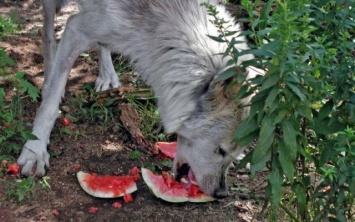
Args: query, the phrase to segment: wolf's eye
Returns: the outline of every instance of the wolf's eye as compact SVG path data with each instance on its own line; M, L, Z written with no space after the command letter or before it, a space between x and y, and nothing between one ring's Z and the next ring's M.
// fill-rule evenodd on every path
M219 146L218 151L218 153L224 157L226 155L226 151L225 151L221 148Z

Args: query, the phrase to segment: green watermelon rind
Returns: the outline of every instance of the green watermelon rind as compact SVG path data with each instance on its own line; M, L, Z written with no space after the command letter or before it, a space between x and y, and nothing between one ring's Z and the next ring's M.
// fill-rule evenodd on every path
M124 196L126 194L130 194L136 191L137 191L137 186L135 182L132 182L132 185L126 189L125 193L121 193L117 196L113 190L112 192L96 191L92 190L84 181L85 177L89 176L93 176L91 174L83 172L84 171L80 171L78 172L77 173L77 178L79 182L80 185L85 192L92 196L100 198L115 198Z
M159 198L168 202L174 203L191 202L198 203L214 201L216 199L212 197L207 195L201 195L198 197L188 197L188 191L184 189L171 188L167 187L162 176L158 175L155 174L148 169L144 168L141 168L141 171L144 182L146 183L148 187L155 196ZM153 181L156 180L156 182ZM176 193L179 192L179 194Z

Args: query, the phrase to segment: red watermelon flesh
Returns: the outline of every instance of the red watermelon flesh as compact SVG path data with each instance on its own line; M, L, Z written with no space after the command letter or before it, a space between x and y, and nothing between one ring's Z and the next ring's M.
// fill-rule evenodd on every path
M136 181L135 183L136 177L132 176L111 176L107 175L103 176L100 176L96 174L92 174L86 173L82 171L77 172L77 177L82 188L90 195L95 197L104 198L114 198L128 195L133 192L137 190Z
M201 191L197 185L191 184L187 185L184 183L180 183L175 180L168 172L164 172L160 175L155 174L147 168L141 168L142 176L145 182L149 188L155 196L168 202L176 202L174 203L183 202L207 202L215 200L214 198L205 194Z
M174 159L175 156L177 151L177 142L157 142L157 147L160 151L163 154L167 157L171 159Z

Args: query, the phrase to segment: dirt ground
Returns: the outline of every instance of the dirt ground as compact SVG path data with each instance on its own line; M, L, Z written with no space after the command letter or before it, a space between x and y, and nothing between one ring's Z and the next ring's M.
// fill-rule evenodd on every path
M138 190L133 195L134 201L126 204L121 198L113 199L100 199L89 196L82 190L76 179L74 165L80 165L81 170L101 174L112 174L116 172L126 173L134 166L144 166L155 158L153 155L144 155L135 160L130 159L131 153L136 150L143 150L141 146L134 142L125 130L121 128L119 123L110 123L106 131L102 132L99 127L80 121L72 126L78 131L85 131L85 135L81 136L63 134L61 130L62 126L58 120L51 135L50 152L56 154L51 159L51 166L47 174L51 188L47 189L36 188L31 201L27 199L22 204L13 199L0 203L0 222L27 221L181 221L262 221L263 217L259 215L263 204L262 196L265 185L265 179L261 176L251 181L245 171L234 169L230 170L228 179L230 187L239 188L230 190L231 195L225 199L208 203L197 204L191 203L173 204L162 201L153 195L141 179L137 182ZM28 80L40 88L43 81L43 58L41 54L41 43L42 9L40 0L0 0L0 15L16 14L22 27L21 31L0 42L0 47L5 47L9 56L15 60L17 65L13 71L24 71ZM98 72L96 56L92 56L78 59L70 75L64 105L70 98L72 93L77 92L84 83L94 82ZM56 18L56 30L58 34L64 29L66 18L77 10L75 3L71 2ZM39 104L25 103L27 125L31 124ZM117 209L112 207L113 203L119 201L124 207ZM0 183L0 196L6 192L4 184ZM99 208L95 214L89 212L89 208L93 206ZM59 210L59 216L53 216L53 210Z

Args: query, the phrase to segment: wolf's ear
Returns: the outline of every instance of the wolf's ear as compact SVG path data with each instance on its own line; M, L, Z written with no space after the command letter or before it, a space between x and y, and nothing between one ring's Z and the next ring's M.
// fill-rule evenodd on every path
M194 81L184 82L180 84L164 84L160 87L164 92L164 96L159 98L158 102L160 115L166 132L171 133L177 132L183 125L187 121L192 121L199 118L198 116L205 112L206 108L208 111L210 104L208 101L213 99L213 95L210 88L213 81L213 76L208 78L198 79Z
M233 100L233 96L236 95L236 94L241 87L242 87L243 83L238 83L235 76L222 80L219 81L218 79L217 79L212 82L210 87L213 87L215 92L216 97L220 99L223 97L225 99L229 100ZM244 71L239 74L240 75L246 76L248 75L248 71Z
M243 85L243 82L239 83L237 83L236 78L238 77L234 76L229 78L222 81L214 80L212 84L216 85L214 86L216 90L219 94L223 94L225 98L229 99L233 99L233 97ZM249 66L244 69L245 68L240 68L236 69L236 73L237 71L239 76L244 76L246 80L253 78L259 75L265 75L266 71L252 66Z

